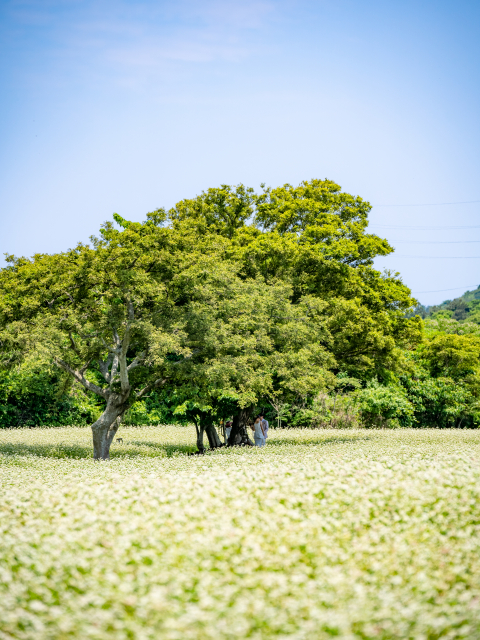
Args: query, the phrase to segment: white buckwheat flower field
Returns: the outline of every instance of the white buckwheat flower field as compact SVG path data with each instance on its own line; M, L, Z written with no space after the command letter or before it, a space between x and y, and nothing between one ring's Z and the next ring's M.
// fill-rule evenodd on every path
M0 513L0 639L169 640L294 638L393 639L480 638L480 430L270 430L267 447L222 449L200 456L187 456L194 448L194 427L159 427L121 428L122 443L113 444L110 463L91 461L91 430L77 427L5 430L0 432L1 482Z

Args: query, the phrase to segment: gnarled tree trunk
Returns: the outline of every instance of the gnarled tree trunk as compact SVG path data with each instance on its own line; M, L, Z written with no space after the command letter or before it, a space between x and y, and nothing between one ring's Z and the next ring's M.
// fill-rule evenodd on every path
M214 449L223 446L223 443L222 443L214 425L211 423L205 426L205 430L209 443L211 449Z
M232 428L228 442L228 446L241 445L253 446L253 443L250 439L248 432L248 420L252 412L252 408L242 409L239 413L234 416Z
M92 426L94 457L95 460L109 460L110 447L114 437L117 432L126 409L126 402L122 396L117 394L112 394L108 400L106 408L102 414Z
M197 414L193 419L195 425L197 436L197 446L200 453L204 453L205 449L203 442L204 436L206 432L210 448L213 449L223 446L215 427L212 422L211 417L207 415Z
M204 453L205 448L203 443L204 437L204 428L201 423L201 421L195 418L193 418L194 423L196 430L197 440L196 444L198 449L200 453Z

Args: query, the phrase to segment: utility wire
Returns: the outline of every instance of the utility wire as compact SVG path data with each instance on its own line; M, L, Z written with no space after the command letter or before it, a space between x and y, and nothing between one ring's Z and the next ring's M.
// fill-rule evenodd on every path
M408 243L431 244L447 244L456 243L454 244L463 243L480 243L480 240L460 241L408 241L406 240L402 241L388 240L389 243L393 243L397 244L404 243Z
M385 204L371 205L378 207L406 207L429 206L434 206L455 205L460 204L479 203L480 200L474 200L472 201L446 202L438 203L432 203L410 204Z
M480 228L480 225L466 226L436 226L432 227L424 226L408 226L396 225L385 225L372 223L368 226L374 227L378 227L388 229L399 229L416 230L420 231L425 230L448 230L471 229L475 229Z
M441 292L466 289L468 290L470 286L471 287L478 287L478 285L469 285L467 286L454 288L452 289L439 290L423 291L414 291L411 293L415 294L424 293Z
M397 254L393 254L391 255L396 255L398 257L412 258L431 259L480 259L480 256L423 256L407 255Z

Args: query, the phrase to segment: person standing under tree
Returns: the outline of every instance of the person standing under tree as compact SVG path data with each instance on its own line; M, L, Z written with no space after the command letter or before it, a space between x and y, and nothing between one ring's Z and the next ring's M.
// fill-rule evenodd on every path
M231 431L232 427L232 420L231 422L230 420L226 422L224 426L225 438L225 442L227 443L230 436Z
M252 427L251 427L254 432L255 446L261 447L265 445L265 435L261 417L257 416L254 423Z
M265 419L263 413L260 417L262 423L265 440L265 442L268 437L269 422Z

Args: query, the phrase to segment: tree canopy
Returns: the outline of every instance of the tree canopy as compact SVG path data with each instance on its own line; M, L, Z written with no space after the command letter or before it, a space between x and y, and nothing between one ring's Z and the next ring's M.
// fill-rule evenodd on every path
M330 180L312 180L295 187L263 188L260 194L245 186L212 188L193 199L183 200L168 212L160 209L148 214L145 223L132 223L114 213L116 226L108 221L90 243L56 255L35 255L31 259L8 257L9 265L0 272L0 336L6 365L17 366L29 361L53 364L103 401L103 414L92 424L95 458L106 458L121 417L130 407L156 389L168 389L176 413L194 411L210 417L225 398L238 414L271 397L287 399L302 397L334 386L334 375L341 370L364 380L401 367L401 350L415 345L420 340L420 319L405 317L415 302L397 274L377 272L373 267L373 258L393 251L386 241L367 232L369 203L343 192Z

